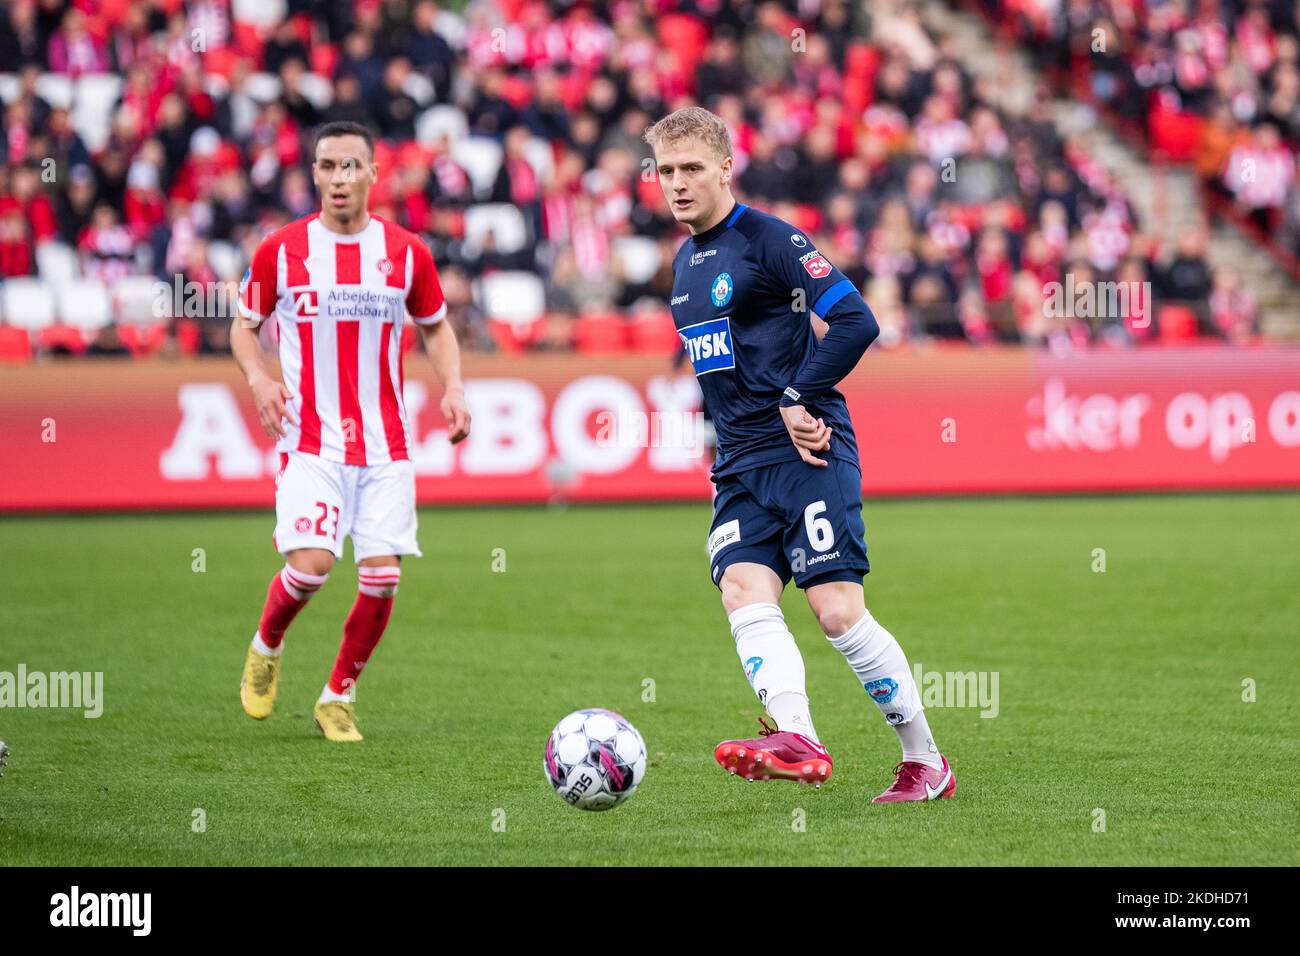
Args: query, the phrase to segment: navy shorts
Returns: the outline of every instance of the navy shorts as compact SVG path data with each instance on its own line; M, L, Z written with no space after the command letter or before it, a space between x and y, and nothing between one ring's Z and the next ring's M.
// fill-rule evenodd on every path
M854 462L831 458L824 469L798 460L762 466L718 479L708 550L712 580L717 586L727 566L739 562L754 562L771 568L786 585L792 578L800 589L832 581L851 581L860 583L869 570L861 505L861 472Z

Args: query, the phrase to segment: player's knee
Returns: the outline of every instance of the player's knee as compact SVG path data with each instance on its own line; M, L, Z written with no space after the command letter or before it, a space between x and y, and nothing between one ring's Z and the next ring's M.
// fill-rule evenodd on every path
M769 588L743 576L725 573L719 583L724 608L728 615L741 607L758 603L779 603L779 593L774 600Z
M286 563L295 570L312 575L326 575L330 572L335 561L334 555L330 552L322 549L300 549L289 552L286 556Z
M862 619L865 609L861 602L845 596L837 595L819 602L814 611L823 633L832 638L838 637L846 633Z

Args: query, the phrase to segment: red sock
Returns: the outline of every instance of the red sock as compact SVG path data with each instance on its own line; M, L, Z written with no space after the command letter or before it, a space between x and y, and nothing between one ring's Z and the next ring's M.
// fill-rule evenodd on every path
M270 648L276 648L281 644L286 630L293 619L310 598L325 582L328 575L310 575L287 566L271 580L258 631L264 644Z
M364 667L382 637L392 611L393 600L400 578L400 568L395 566L359 567L359 583L357 599L345 623L343 641L328 683L329 690L337 694L349 694Z

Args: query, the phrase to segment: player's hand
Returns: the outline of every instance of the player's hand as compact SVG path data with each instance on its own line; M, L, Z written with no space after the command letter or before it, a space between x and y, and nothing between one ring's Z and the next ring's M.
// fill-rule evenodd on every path
M465 401L463 389L455 387L447 390L442 399L440 408L443 415L448 424L450 443L455 444L467 438L470 432L471 417Z
M812 452L829 450L832 430L821 418L814 419L801 404L779 408L791 440L805 462L820 467L826 467L827 462L814 456Z
M251 383L255 406L261 423L268 436L275 440L285 436L283 422L285 417L296 426L299 421L288 403L293 397L287 386L268 377L263 377Z

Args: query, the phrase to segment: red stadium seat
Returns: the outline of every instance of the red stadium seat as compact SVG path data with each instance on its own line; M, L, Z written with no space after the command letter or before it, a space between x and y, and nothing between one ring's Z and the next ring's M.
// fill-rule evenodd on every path
M626 351L628 346L628 332L627 323L620 316L611 314L582 315L577 321L575 327L575 340L578 351L584 354L597 355L619 354Z
M167 335L167 325L161 322L148 325L128 323L118 325L118 336L123 346L136 358L144 358L156 354L164 345Z
M1189 306L1174 304L1165 304L1159 310L1160 341L1165 344L1180 344L1196 341L1198 324L1196 314Z
M667 14L658 20L658 33L661 47L677 53L688 72L693 73L695 66L702 57L709 41L708 28L700 19L684 14Z
M26 330L6 325L0 325L0 362L23 363L30 361L33 353L30 337Z
M339 57L338 48L332 44L317 44L310 49L309 55L311 72L327 77L333 76Z
M188 318L184 318L176 320L176 339L178 348L181 354L188 356L196 355L199 351L202 340L202 333L200 324L196 319Z
M538 341L545 329L546 317L541 317L530 322L520 323L498 320L489 320L488 327L494 341L501 353L513 355L521 354Z
M869 83L874 77L879 65L880 57L879 51L870 43L862 42L856 42L849 45L846 51L846 77L864 81Z
M46 327L39 332L38 341L42 351L66 350L75 355L79 355L85 352L88 344L79 330L70 326L62 324L57 324Z
M641 354L658 355L672 355L682 348L682 342L677 332L670 313L638 315L630 321L628 330L633 351Z

